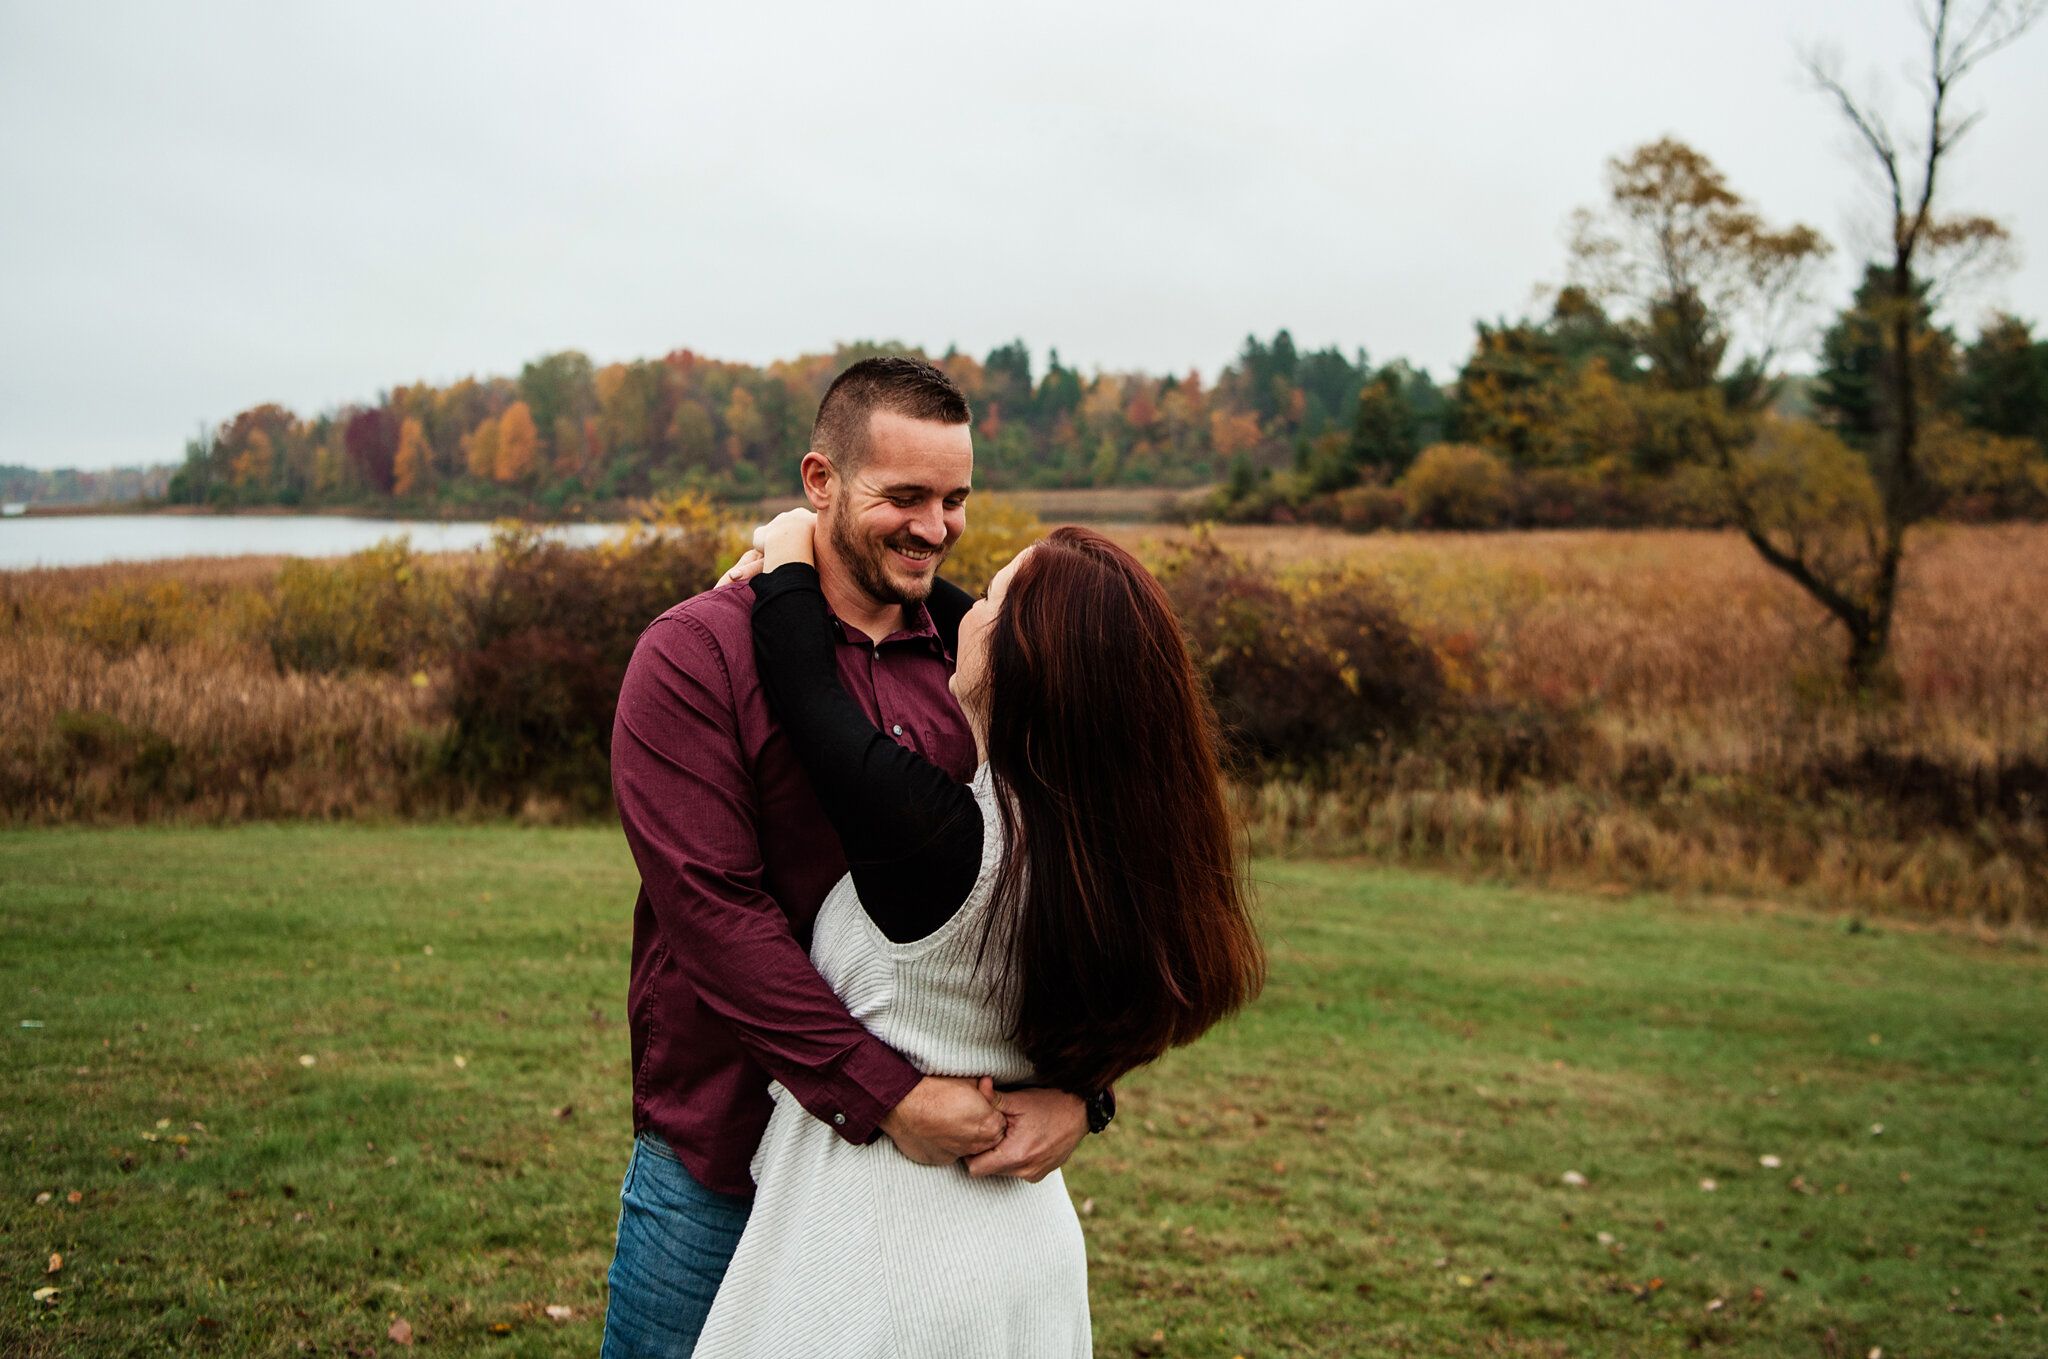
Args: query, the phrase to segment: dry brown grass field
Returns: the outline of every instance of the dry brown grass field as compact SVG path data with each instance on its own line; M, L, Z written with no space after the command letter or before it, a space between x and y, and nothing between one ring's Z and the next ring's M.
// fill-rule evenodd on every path
M1570 779L1491 788L1448 782L1428 770L1375 769L1354 780L1273 778L1245 792L1246 813L1259 847L1276 852L1359 853L1585 881L1755 896L1789 894L1825 906L1894 908L2021 927L2048 922L2048 526L2006 525L1925 528L1909 554L1895 639L1899 691L1892 702L1855 701L1838 687L1844 639L1824 613L1732 533L1671 530L1355 536L1312 527L1112 527L1105 530L1156 562L1209 534L1221 546L1303 579L1334 570L1382 586L1445 660L1452 682L1502 701L1530 700L1587 716Z
M1370 856L1596 886L1635 886L1937 915L2023 931L2048 922L2048 526L1928 527L1910 552L1896 638L1897 694L1876 702L1840 691L1840 632L1733 534L1677 531L1350 535L1308 527L1102 527L1160 566L1206 535L1295 590L1378 590L1435 654L1464 720L1456 742L1503 711L1520 715L1488 748L1534 744L1543 755L1476 774L1437 744L1392 742L1312 769L1265 765L1246 771L1238 794L1254 846L1266 852ZM314 673L279 665L274 644L280 560L245 557L0 574L0 815L14 822L388 817L459 813L473 803L436 772L448 735L445 656ZM415 558L411 569L448 583L475 566L474 559ZM992 543L963 544L962 570L992 569ZM563 814L544 796L525 803L529 816Z

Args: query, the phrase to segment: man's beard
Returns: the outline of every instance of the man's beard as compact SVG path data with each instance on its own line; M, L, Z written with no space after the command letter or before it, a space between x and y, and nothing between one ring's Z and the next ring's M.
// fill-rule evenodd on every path
M939 567L949 553L950 543L935 548L905 530L881 541L855 536L848 497L842 496L836 506L830 537L836 554L858 587L878 604L913 605L922 603L929 595ZM908 587L892 580L885 566L885 554L892 546L936 552L932 570Z

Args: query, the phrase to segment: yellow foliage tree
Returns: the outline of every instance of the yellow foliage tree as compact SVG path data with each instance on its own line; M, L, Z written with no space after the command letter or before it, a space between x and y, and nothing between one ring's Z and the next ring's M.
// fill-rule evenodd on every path
M528 406L523 400L509 406L499 419L498 448L494 471L494 478L501 483L519 482L530 476L536 467L538 458L538 431Z
M474 477L487 480L495 478L500 444L500 423L494 418L488 418L478 424L465 439L463 444L468 472Z
M747 449L765 439L767 428L766 421L753 394L744 388L735 386L724 414L725 422L730 435L730 455L734 461L742 460Z
M270 481L274 459L274 447L269 437L261 428L250 431L242 452L237 455L232 466L233 484L237 486L265 485Z
M432 474L432 454L421 420L416 417L407 417L402 424L399 445L394 464L394 493L400 496L410 496L423 493L430 487Z

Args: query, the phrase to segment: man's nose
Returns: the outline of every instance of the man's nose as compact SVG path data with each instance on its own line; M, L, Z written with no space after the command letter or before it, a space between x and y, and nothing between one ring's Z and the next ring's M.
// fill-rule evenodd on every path
M943 545L946 535L943 506L927 505L920 508L911 520L908 526L921 541L933 546Z

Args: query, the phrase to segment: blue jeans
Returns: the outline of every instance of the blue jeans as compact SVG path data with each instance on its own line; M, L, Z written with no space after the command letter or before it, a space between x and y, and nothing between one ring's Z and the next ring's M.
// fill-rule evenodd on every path
M747 1221L752 1200L711 1190L697 1183L660 1137L644 1133L637 1138L621 1192L622 1205L615 1254L608 1276L609 1292L601 1359L689 1359Z

